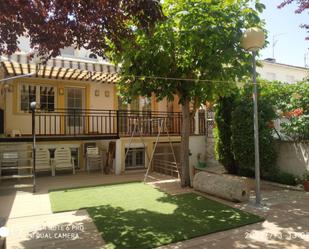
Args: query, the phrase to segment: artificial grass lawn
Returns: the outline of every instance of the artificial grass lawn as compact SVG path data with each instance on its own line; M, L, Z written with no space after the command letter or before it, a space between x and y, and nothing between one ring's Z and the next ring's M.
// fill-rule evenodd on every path
M137 249L158 247L162 245L233 228L262 221L261 217L242 211L208 199L193 193L182 194L175 196L169 195L148 185L141 183L127 183L123 184L79 188L50 191L49 195L53 212L57 212L81 209L85 207L95 223L103 238L107 244L108 248L132 248Z

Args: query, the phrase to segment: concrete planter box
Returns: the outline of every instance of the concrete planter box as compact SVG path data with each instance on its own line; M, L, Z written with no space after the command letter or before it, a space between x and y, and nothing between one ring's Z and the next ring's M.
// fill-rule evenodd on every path
M277 166L283 171L289 173L302 177L305 172L309 170L309 141L299 142L281 141L277 141L276 143L276 147L278 154L277 162Z

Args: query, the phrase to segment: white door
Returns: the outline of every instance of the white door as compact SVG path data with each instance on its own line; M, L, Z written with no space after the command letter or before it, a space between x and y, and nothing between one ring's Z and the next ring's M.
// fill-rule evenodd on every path
M66 130L68 134L74 135L78 135L84 134L84 129L85 123L84 125L85 118L84 120L85 106L85 89L83 88L65 88L65 100L67 112L66 115L67 115L66 122Z

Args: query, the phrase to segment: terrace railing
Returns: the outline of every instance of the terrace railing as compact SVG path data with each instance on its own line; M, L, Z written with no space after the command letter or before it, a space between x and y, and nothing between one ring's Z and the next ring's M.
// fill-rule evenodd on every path
M70 136L93 135L118 135L117 120L117 111L113 110L103 110L81 109L56 109L51 112L36 112L36 131L37 135L42 136Z
M102 135L131 136L136 125L142 133L143 136L153 136L157 135L159 128L158 122L155 120L166 119L167 128L170 135L181 135L182 114L179 112L165 112L143 111L111 110L79 109L56 109L51 112L36 112L35 118L36 126L36 132L38 136L79 136ZM206 122L204 113L200 113L198 122L199 130L199 134L206 134ZM196 122L193 116L191 123L191 132L192 134L196 133ZM167 134L167 130L163 129L162 134ZM135 135L139 135L138 131Z

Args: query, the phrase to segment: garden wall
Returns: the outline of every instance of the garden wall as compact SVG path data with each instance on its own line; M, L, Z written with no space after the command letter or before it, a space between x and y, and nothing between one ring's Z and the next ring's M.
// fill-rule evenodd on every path
M278 153L277 164L277 165L282 171L290 173L297 176L303 176L303 174L307 171L309 171L309 141L300 143L285 141L277 141L276 144L276 148Z
M206 154L205 150L206 146L206 136L202 135L204 136L190 136L189 141L189 146L190 152L191 154L189 158L190 174L191 183L192 185L193 177L193 167L198 165L198 161L203 162L207 161L206 160Z

